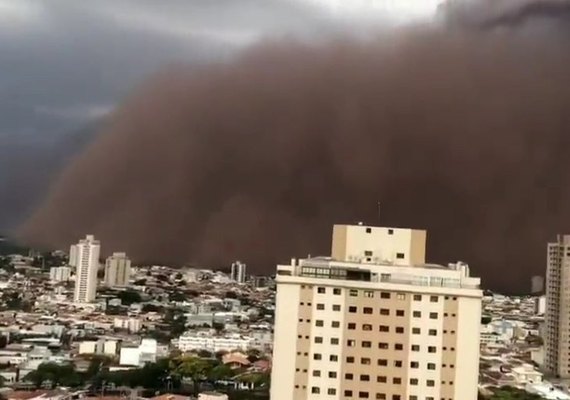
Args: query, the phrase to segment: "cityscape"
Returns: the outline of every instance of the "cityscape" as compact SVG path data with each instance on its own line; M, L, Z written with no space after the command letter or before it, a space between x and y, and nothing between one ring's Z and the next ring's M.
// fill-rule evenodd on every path
M567 345L567 301L564 266L570 258L570 236L558 236L555 242L545 244L545 277L533 276L527 296L507 296L486 291L475 269L460 260L443 266L430 263L425 230L357 225L334 225L330 255L296 259L276 266L274 276L248 275L246 263L236 261L223 272L205 269L134 265L124 252L109 251L111 255L102 261L102 243L89 233L66 251L5 253L16 249L3 241L1 264L0 364L1 394L6 399L55 399L96 398L108 400L130 398L223 400L228 398L432 400L437 399L570 399Z
M0 400L570 400L570 189L570 0L0 0Z

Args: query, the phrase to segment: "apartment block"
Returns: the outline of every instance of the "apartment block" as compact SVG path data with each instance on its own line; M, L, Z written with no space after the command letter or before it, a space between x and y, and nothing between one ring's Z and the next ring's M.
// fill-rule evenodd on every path
M548 243L547 248L546 302L546 311L545 315L546 329L544 337L545 345L545 369L552 374L564 378L570 378L570 251L570 235L558 235L556 242Z
M337 225L333 229L332 257L320 257L298 260L292 259L290 264L277 266L276 316L271 400L341 399L418 400L475 400L477 396L479 353L479 332L482 292L479 287L481 279L469 277L469 266L460 262L445 266L425 263L426 232L421 230L375 227L360 225Z
M104 282L105 285L110 287L123 286L128 286L131 273L131 260L127 257L126 253L120 252L116 252L106 259L105 267Z

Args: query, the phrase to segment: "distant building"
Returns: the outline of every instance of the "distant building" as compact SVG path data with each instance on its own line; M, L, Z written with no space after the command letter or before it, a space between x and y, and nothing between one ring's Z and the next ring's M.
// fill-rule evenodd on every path
M93 354L113 356L117 354L119 347L119 343L115 340L106 340L103 339L95 341L83 341L79 343L78 354Z
M157 356L159 351L157 341L154 339L142 339L142 340L139 346L122 346L120 353L120 365L135 366L143 366L147 363L156 362Z
M74 300L75 303L89 303L94 301L96 297L97 281L97 272L99 264L100 246L100 242L95 239L93 235L87 235L85 239L80 240L76 247L77 256L75 257L77 270L75 283Z
M76 244L74 244L70 246L69 256L69 260L68 264L73 267L76 267L78 263L77 262L78 249Z
M546 296L543 295L535 298L535 313L538 315L544 315L546 311Z
M69 267L62 266L60 267L54 267L50 268L50 280L54 282L64 282L69 281L71 274L71 268Z
M568 350L570 346L570 268L570 235L558 235L556 242L548 243L547 248L546 295L546 307L545 320L546 324L545 341L545 367L548 372L562 378L570 378L570 354Z
M542 276L533 276L531 279L531 294L542 294L544 290L544 277Z
M120 329L127 329L129 332L134 333L139 332L141 328L141 320L137 318L126 318L116 317L114 320L114 327Z
M246 264L239 262L241 261L237 261L231 264L231 272L230 276L232 280L236 282L241 284L245 283L246 279Z
M131 260L126 255L126 253L116 252L114 254L106 259L104 280L104 284L109 287L122 286L127 286L129 282L131 271Z
M426 231L409 229L365 226L359 225L334 225L331 257L318 257L299 260L292 259L290 265L277 265L273 364L270 396L272 400L298 399L385 399L389 400L438 399L476 400L478 395L478 378L480 345L478 333L481 319L482 295L479 278L471 277L467 265L460 262L446 266L425 263Z
M187 332L179 337L178 342L178 349L184 352L195 350L207 350L212 352L216 352L224 350L228 351L235 350L246 350L254 347L255 340L251 337L245 337L238 334L234 334L222 336L212 336L211 334L204 332L197 333Z

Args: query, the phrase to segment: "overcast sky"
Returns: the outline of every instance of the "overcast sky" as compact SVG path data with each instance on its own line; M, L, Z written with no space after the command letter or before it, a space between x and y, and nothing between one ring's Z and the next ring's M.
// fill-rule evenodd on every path
M125 93L147 76L162 66L178 62L204 62L233 54L235 50L253 43L263 37L289 35L312 37L345 27L355 32L360 25L352 24L346 19L347 9L334 11L337 0L103 0L92 1L60 0L41 1L33 0L0 0L0 135L29 133L35 136L39 127L45 132L68 130L87 120L103 114L115 105ZM342 4L352 4L352 9L367 12L368 0L345 0ZM423 0L419 5L439 0ZM374 23L380 23L383 18L375 18ZM374 0L392 4L391 0Z

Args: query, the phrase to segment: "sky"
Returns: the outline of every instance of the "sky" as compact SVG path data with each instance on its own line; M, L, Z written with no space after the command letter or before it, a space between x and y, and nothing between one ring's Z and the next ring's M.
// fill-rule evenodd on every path
M359 26L363 21L362 11L369 12L368 2L353 0L350 8L338 9L336 0L174 0L163 1L143 0L101 0L88 2L72 0L53 0L46 2L31 0L0 0L0 124L0 136L17 134L18 140L42 139L42 133L48 141L51 134L62 133L80 126L86 121L106 114L134 87L151 73L168 64L206 62L230 56L236 51L265 37L297 37L314 38L343 28L358 33L357 25L350 23L349 15L361 13ZM384 21L377 12L373 22ZM406 9L394 12L400 14L410 11ZM425 14L425 7L415 11ZM393 4L388 0L382 0L382 4Z

